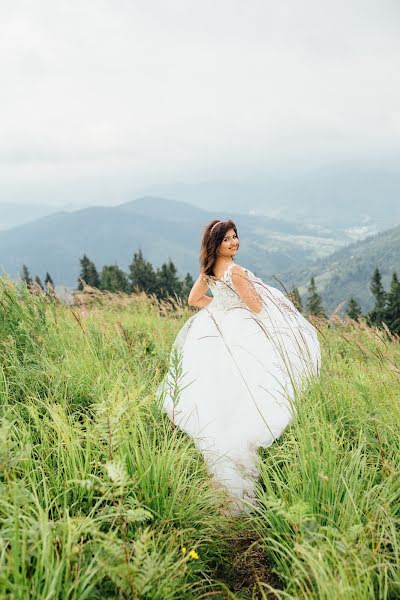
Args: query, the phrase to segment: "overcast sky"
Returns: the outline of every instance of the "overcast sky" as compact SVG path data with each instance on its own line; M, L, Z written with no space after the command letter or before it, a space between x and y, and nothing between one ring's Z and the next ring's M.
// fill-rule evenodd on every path
M92 204L97 197L108 203L123 201L147 184L180 181L187 183L210 179L232 179L297 167L309 170L320 164L349 159L396 160L400 155L400 0L294 0L290 1L262 0L0 0L0 200Z

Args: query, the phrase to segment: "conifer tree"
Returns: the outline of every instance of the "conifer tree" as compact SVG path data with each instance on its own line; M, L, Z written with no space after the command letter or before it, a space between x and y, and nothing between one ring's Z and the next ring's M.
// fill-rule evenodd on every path
M100 279L100 286L102 290L113 292L127 292L129 287L127 275L116 265L104 265L101 272Z
M317 291L315 282L314 277L311 277L310 284L308 288L307 310L309 314L315 315L317 316L326 317L323 309L321 297Z
M362 314L361 308L357 301L352 297L351 297L348 303L347 309L346 312L348 316L352 319L356 321L358 321Z
M46 274L45 278L44 283L47 289L47 285L50 284L53 288L54 286L54 282L51 276L47 271Z
M370 286L371 291L375 298L375 304L373 308L368 315L368 320L370 324L380 326L385 319L385 315L386 293L383 287L382 282L381 274L378 267L376 268L373 274L371 279Z
M157 295L162 298L170 296L174 297L182 295L182 284L177 276L177 270L173 262L169 259L168 263L163 263L156 273L157 285Z
M289 298L293 303L298 310L301 311L303 310L303 306L301 298L299 291L297 287L294 287L289 293Z
M93 287L98 288L100 287L100 279L96 268L94 263L84 254L80 260L81 270L78 281L78 290L83 290L83 282Z
M32 282L32 279L30 275L28 267L24 264L22 266L21 280L25 282L28 287Z
M151 263L145 260L141 249L139 249L138 253L135 252L131 263L129 266L129 273L130 291L135 292L143 291L147 294L152 294L157 292L157 281L156 274Z
M55 294L55 288L53 280L51 276L47 271L46 274L44 282L44 289L46 293L46 294L54 296Z
M387 295L384 320L389 328L393 333L400 334L400 283L396 272L393 272L391 282L390 289Z
M40 277L37 274L34 279L34 281L41 290L44 290Z
M182 298L186 300L187 299L192 288L194 284L194 280L190 273L188 271L187 273L181 284L181 294Z

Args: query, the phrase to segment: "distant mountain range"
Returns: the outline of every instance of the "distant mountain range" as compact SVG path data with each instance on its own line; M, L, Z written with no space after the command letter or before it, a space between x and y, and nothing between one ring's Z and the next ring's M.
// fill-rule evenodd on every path
M11 228L18 225L26 223L55 212L60 209L46 204L21 204L9 202L0 202L0 231Z
M400 277L400 226L398 226L342 248L330 255L307 264L302 268L297 265L286 271L277 275L287 286L297 285L304 300L307 294L307 289L311 276L315 277L317 287L322 296L325 308L331 310L344 301L348 301L352 295L360 303L364 311L369 310L375 301L370 290L370 280L374 269L378 267L381 271L384 287L388 290L392 273L396 271Z
M126 271L134 253L141 248L145 257L157 267L170 258L175 264L182 278L188 271L195 277L198 272L198 260L202 231L207 222L215 218L216 214L183 202L154 197L145 197L112 207L92 207L70 212L65 211L57 212L28 223L0 232L0 268L13 277L17 277L23 263L28 266L32 276L38 274L42 279L48 270L56 284L75 288L80 269L79 258L85 253L93 260L99 270L105 264L118 264ZM236 214L230 211L218 210L218 218L232 218L237 224L241 245L235 261L248 267L272 286L280 287L279 280L288 290L297 285L305 301L310 277L314 276L326 309L331 310L354 295L365 311L372 306L373 299L368 285L374 268L378 266L382 272L384 285L388 288L393 270L400 272L400 225L353 243L351 233L266 217L261 215Z
M253 177L247 181L209 181L193 184L180 183L165 185L158 184L148 188L149 193L173 198L199 206L206 210L214 210L214 206L224 211L228 210L236 213L257 214L298 223L307 226L314 225L317 231L324 228L331 230L344 230L355 239L400 224L400 171L397 164L350 160L339 162L304 173L295 174L289 171L283 175L271 174L262 178Z
M141 248L145 257L157 266L169 258L176 264L180 277L188 272L197 277L200 241L204 225L216 217L215 211L210 212L183 202L154 197L146 197L112 207L92 207L71 212L61 211L5 231L0 232L0 267L12 277L17 277L23 263L28 266L32 276L38 274L41 278L48 270L56 283L71 287L75 287L80 268L79 258L85 253L93 260L99 269L105 264L116 264L127 270L134 252ZM263 278L271 279L276 272L295 267L299 268L311 260L326 256L351 241L351 237L340 231L331 231L327 229L260 216L236 214L232 211L218 210L217 218L233 218L237 224L241 245L237 258L237 263L246 265Z

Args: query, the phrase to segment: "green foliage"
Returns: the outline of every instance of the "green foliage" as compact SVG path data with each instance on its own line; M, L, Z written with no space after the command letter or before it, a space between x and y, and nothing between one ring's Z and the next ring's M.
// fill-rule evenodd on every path
M145 260L141 248L134 255L129 267L128 275L117 265L104 265L99 278L95 265L84 255L81 261L81 270L79 290L83 289L82 280L92 286L111 292L144 292L148 295L154 294L158 299L179 298L186 300L194 283L193 279L188 272L182 282L178 277L174 263L170 260L155 270L150 262Z
M180 297L182 294L182 285L177 276L177 271L175 266L170 259L167 263L163 263L160 268L157 269L156 275L157 289L156 293L160 298L169 296L174 297Z
M87 305L85 312L58 304L45 294L32 294L24 283L18 288L5 278L0 283L0 598L131 599L259 598L342 600L365 598L389 600L400 595L400 487L399 483L400 411L398 400L400 352L398 340L383 330L368 327L364 320L321 325L323 353L321 377L301 395L295 420L272 446L259 451L261 475L257 485L258 506L237 522L224 514L227 499L223 491L212 484L204 462L192 439L171 423L155 400L155 392L169 363L171 345L179 329L191 313L188 307L165 317L149 299L127 296L122 308L120 296L108 297L102 305ZM239 542L245 527L254 533L251 547L245 553ZM175 359L174 398L179 398L180 358ZM232 565L229 586L218 579L227 562ZM240 579L239 568L247 563L247 580Z
M308 294L307 305L306 307L309 314L322 317L326 316L323 309L322 304L321 296L318 294L315 282L314 277L311 277L310 284L308 290Z
M44 282L44 290L47 295L55 297L55 289L54 282L51 276L47 271L46 274Z
M0 279L0 597L47 599L137 598L166 600L194 598L220 587L210 579L222 540L221 510L225 495L212 489L202 457L190 439L173 427L153 398L165 367L170 345L180 322L161 317L156 308L146 301L134 301L122 312L111 304L100 312L89 306L85 317L74 307L69 308L55 303L46 294L34 295L24 285L19 289L8 280ZM182 552L182 547L199 552L197 560Z
M386 293L383 287L382 282L381 274L378 266L374 271L371 281L370 286L371 291L375 299L375 304L372 310L368 316L369 322L374 325L381 325L385 318L385 313Z
M386 304L384 314L384 318L386 323L391 331L395 333L400 334L400 283L396 272L393 272L390 288L386 298Z
M400 455L400 410L398 399L400 372L397 367L400 357L399 344L393 339L389 344L385 333L362 324L346 325L337 323L335 330L324 331L324 355L321 376L302 397L297 407L297 418L281 439L268 448L261 450L261 475L258 485L259 508L252 522L256 531L262 538L265 553L284 583L284 592L277 591L277 598L336 600L375 598L389 599L398 597L400 592L399 564L400 560L400 485L398 468Z
M195 282L193 278L189 272L188 272L185 277L182 283L181 292L182 298L187 298Z
M78 282L78 290L83 290L83 282L92 287L99 288L100 286L100 280L95 264L84 254L80 261L81 269Z
M49 285L53 287L54 287L54 282L51 276L47 271L46 274L44 282L46 288L46 290Z
M389 287L392 272L397 269L400 262L400 225L341 248L318 260L304 261L304 266L292 260L293 265L284 272L282 268L277 274L282 282L295 282L302 294L306 292L308 284L313 273L318 275L317 282L324 306L329 311L333 310L340 304L348 301L351 296L357 298L365 312L371 311L375 303L375 299L370 288L371 272L375 266L379 269L384 287ZM276 266L273 272L277 272Z
M349 317L354 320L358 321L362 314L361 308L356 300L352 297L351 297L348 303L347 309L346 312Z
M100 277L100 288L107 291L114 292L128 292L129 285L128 284L128 280L126 274L116 265L104 265L101 272Z
M29 285L32 283L32 279L30 275L28 267L24 264L23 263L21 275L21 280L25 282L28 286Z
M303 310L303 306L301 297L299 291L297 287L294 287L289 294L289 297L298 310L302 311Z
M35 284L42 290L44 290L43 285L39 276L37 274L34 279Z
M149 295L157 292L157 281L156 274L152 265L150 262L145 260L141 249L136 253L135 251L132 261L129 266L129 273L130 287L131 291L143 291Z

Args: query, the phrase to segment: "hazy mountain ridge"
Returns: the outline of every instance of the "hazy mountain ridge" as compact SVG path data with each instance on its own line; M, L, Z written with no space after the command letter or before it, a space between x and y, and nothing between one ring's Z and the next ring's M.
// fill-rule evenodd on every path
M79 271L79 257L86 253L100 269L104 264L117 264L126 270L134 252L141 248L145 257L157 266L169 258L175 263L181 276L189 271L195 276L198 272L198 261L200 241L203 228L207 222L215 218L215 214L183 202L153 197L146 197L111 207L97 206L70 212L60 211L37 220L0 233L0 266L13 277L16 277L24 262L28 266L32 275L49 271L56 283L75 286ZM321 237L315 235L315 228L265 217L239 214L218 210L218 217L224 219L233 218L238 227L241 244L236 261L247 266L265 278L294 264L299 266L318 256L325 256L349 241L332 232L331 237L326 230Z
M52 213L58 212L58 209L53 206L44 204L20 204L9 202L0 202L0 230L4 230L18 226L18 225L33 221Z
M369 310L375 301L369 288L373 271L377 266L381 271L384 287L388 291L393 270L400 276L400 225L396 227L351 244L326 257L312 262L302 269L292 269L279 273L279 278L287 285L297 285L301 294L306 295L310 277L314 276L318 289L322 296L324 305L327 309L331 310L344 301L348 301L352 295L359 302L364 310Z
M210 210L217 206L224 210L270 217L315 227L319 235L318 229L341 230L345 236L365 237L368 233L373 234L400 223L400 173L397 165L370 163L366 161L343 161L304 173L270 174L261 179L256 177L248 181L207 181L194 184L177 183L165 185L160 184L149 187L158 195L169 196Z

